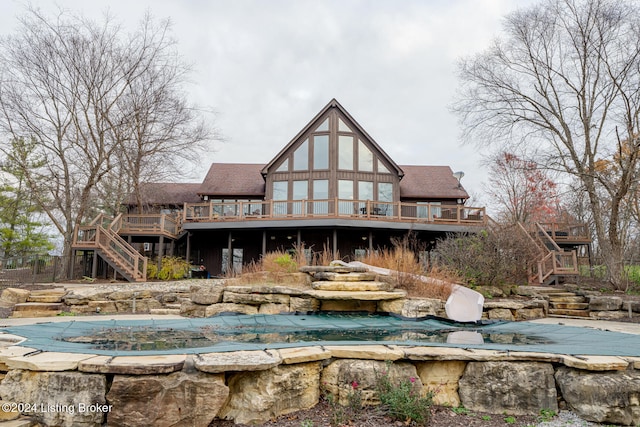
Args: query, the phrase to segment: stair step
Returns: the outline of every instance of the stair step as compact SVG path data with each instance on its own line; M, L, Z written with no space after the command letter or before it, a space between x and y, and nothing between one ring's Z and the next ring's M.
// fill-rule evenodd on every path
M582 296L578 296L574 294L573 296L563 296L559 297L553 296L548 299L551 303L555 302L556 303L583 303L588 302L586 298Z
M550 302L550 308L557 309L581 310L588 310L589 308L589 303L575 303L555 302Z
M180 315L180 309L170 308L162 308L158 309L151 309L149 310L149 314L154 315Z
M565 291L559 291L557 292L549 292L546 294L550 297L568 297L575 296L577 295L573 292Z
M67 291L65 289L57 288L53 288L55 289L36 290L30 292L27 302L44 303L57 303L62 302L63 297L66 295Z
M551 309L550 307L549 312L548 310L549 315L562 316L585 317L589 318L589 311L587 310L581 310L559 309Z
M64 309L64 304L60 303L48 303L30 302L25 303L19 303L14 305L14 312L17 311L58 311Z

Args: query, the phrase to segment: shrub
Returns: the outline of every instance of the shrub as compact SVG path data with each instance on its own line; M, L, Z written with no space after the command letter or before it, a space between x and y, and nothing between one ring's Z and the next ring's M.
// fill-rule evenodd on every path
M157 279L166 281L169 280L175 280L184 278L188 276L191 265L183 259L178 257L163 257L159 271L156 263L150 262L147 265L147 277L151 279Z
M438 242L435 254L436 263L439 267L453 271L460 276L465 283L471 287L479 285L527 284L530 267L540 257L539 249L531 239L515 225L503 225L488 229L481 232L464 236L451 236Z
M421 391L416 382L416 378L410 378L394 384L389 377L389 369L377 377L376 388L381 403L392 419L405 422L412 421L419 425L426 425L430 416L430 410L433 400L433 392L429 391L425 396L421 396Z

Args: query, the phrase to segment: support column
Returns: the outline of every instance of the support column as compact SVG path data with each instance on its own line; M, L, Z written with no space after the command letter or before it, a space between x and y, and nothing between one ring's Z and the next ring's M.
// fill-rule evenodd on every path
M373 252L373 232L371 231L369 231L368 239L369 241L369 253L372 254Z
M98 258L97 250L94 250L93 252L92 269L91 276L93 279L97 278Z
M233 263L233 254L232 239L232 235L231 231L229 231L228 236L228 243L227 248L228 252L227 263L227 270L225 270L229 273L232 273Z
M297 231L297 248L300 248L301 244L301 231L299 228Z
M186 261L188 265L190 262L191 243L191 233L189 232L187 232L186 251Z
M337 257L336 256L338 250L337 231L336 229L333 229L333 240L332 245L333 257Z
M267 234L266 230L263 230L262 235L262 241L261 254L263 258L264 258L266 254L267 240Z
M158 271L160 271L162 266L162 260L164 253L164 236L160 236L159 239L158 250L157 265Z

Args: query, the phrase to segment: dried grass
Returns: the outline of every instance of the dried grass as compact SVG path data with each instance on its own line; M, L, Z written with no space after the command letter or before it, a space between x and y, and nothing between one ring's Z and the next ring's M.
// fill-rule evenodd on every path
M434 298L444 300L448 299L453 289L452 277L441 270L427 272L416 255L418 245L411 235L391 241L395 246L391 249L383 249L369 253L360 259L363 263L396 271L393 278L398 288L406 290L410 297ZM440 280L448 283L434 283L424 277Z

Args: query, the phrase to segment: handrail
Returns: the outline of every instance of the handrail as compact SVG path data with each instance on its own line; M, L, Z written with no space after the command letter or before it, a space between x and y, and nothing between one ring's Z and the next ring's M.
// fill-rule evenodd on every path
M124 267L135 279L139 278L146 279L146 265L147 261L145 257L141 255L116 233L111 230L98 226L96 231L98 231L96 240L101 249L118 259ZM107 237L106 243L102 243L102 236ZM115 245L115 251L112 247L111 244Z
M558 251L562 251L562 250L558 245L551 237L543 227L542 229L541 224L537 223L535 224L539 232L535 234L539 239L541 235L545 236L546 240L554 247L554 250Z
M111 222L108 228L110 230L116 233L121 229L122 225L122 213L119 213Z

